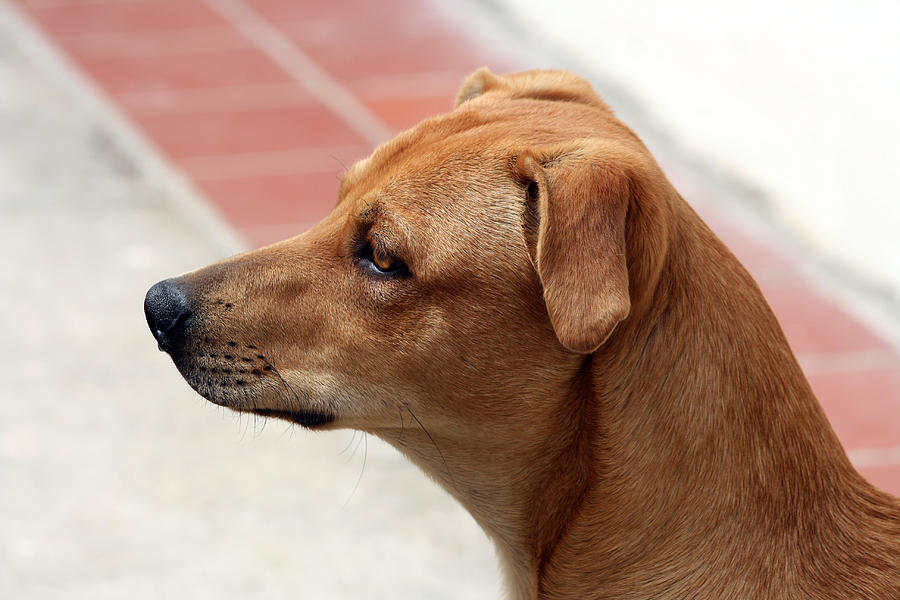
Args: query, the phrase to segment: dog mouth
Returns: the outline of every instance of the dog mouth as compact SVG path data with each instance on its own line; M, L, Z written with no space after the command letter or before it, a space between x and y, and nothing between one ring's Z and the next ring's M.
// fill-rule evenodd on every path
M192 388L211 402L225 406L236 406L242 404L241 400L254 394L255 389L281 380L277 371L268 359L253 346L238 350L236 342L230 342L223 349L201 348L184 349L178 352L170 352L171 357L178 370Z
M231 311L235 304L222 298L216 298L205 304L206 310L200 311L195 298L182 279L168 279L155 284L147 293L144 303L145 316L160 350L169 354L179 372L193 390L210 402L236 411L277 418L311 428L328 424L335 420L333 412L316 409L312 395L300 393L289 384L275 366L271 358L253 342L238 338L230 339L211 333L218 328L209 329L207 324L219 322L222 313ZM208 314L210 308L222 309Z
M310 411L303 411L299 412L271 409L252 409L248 412L267 418L272 417L292 422L307 428L312 428L326 425L333 422L335 418L333 414L329 414Z
M335 414L313 409L293 408L299 401L298 394L284 379L269 359L254 345L243 346L243 350L234 342L230 342L222 349L191 349L172 354L172 359L180 373L193 390L211 403L240 412L285 420L310 429L329 424L335 420ZM268 408L259 404L284 404L286 400L291 400L292 409Z

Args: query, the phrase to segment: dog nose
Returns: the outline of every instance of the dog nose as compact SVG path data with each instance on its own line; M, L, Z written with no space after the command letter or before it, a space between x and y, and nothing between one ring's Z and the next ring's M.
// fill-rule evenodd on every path
M150 288L145 297L144 306L145 315L149 326L159 345L159 349L171 354L180 348L184 341L186 326L192 314L188 297L183 287L170 278L157 283Z

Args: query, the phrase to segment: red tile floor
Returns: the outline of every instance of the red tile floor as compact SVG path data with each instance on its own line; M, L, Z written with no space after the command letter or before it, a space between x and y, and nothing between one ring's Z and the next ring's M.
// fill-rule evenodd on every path
M251 245L261 245L298 233L328 213L336 198L339 172L396 132L432 114L448 109L461 78L484 63L501 72L517 66L473 39L462 26L441 16L430 0L103 0L17 0L37 26L93 80L179 170L183 171ZM797 273L792 258L740 224L717 216L714 210L705 214L713 227L754 273L778 316L836 430L857 466L874 483L900 496L900 356L878 334L856 320L824 292Z

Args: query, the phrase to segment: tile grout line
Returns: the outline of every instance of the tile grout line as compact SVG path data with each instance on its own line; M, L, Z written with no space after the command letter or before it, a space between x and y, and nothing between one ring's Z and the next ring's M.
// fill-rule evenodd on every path
M222 180L283 174L305 174L338 171L337 166L346 167L334 156L360 152L358 146L335 146L293 150L263 151L222 155L198 156L185 158L178 161L179 166L195 180Z
M892 466L900 466L900 446L892 446L888 447L869 447L857 448L847 451L847 455L853 465L858 468Z
M113 98L103 91L96 80L88 75L74 63L73 59L34 21L16 3L0 1L0 16L14 23L22 44L34 52L34 56L69 89L113 136L142 172L159 185L166 205L224 252L231 254L247 249L246 241L226 219L215 204L200 193L194 185L150 139L142 128L125 116Z
M80 56L95 59L127 59L177 55L191 53L207 53L253 49L252 43L227 24L217 28L203 27L133 33L114 32L102 33L63 34L57 37L61 44L75 52Z
M194 89L173 91L165 90L127 91L114 94L114 98L131 116L147 116L219 112L229 112L239 110L259 110L277 108L306 108L317 105L315 100L292 79L284 83L238 84L208 86Z
M896 368L900 365L898 355L891 347L865 350L856 350L814 353L813 352L797 353L796 357L806 375L811 375L865 371Z
M363 104L348 90L301 50L293 42L242 0L202 0L211 8L256 45L259 50L284 69L298 83L370 144L376 146L388 140L393 134L393 130Z

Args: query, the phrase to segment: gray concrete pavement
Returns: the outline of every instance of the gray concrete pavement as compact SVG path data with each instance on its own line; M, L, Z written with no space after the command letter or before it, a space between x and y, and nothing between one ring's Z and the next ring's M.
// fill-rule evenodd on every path
M202 400L186 387L167 358L156 350L140 310L145 291L155 280L198 266L238 249L236 242L125 126L4 4L0 5L0 333L0 598L481 598L499 596L498 577L490 544L467 514L389 447L345 432L314 434L284 424L237 417Z

